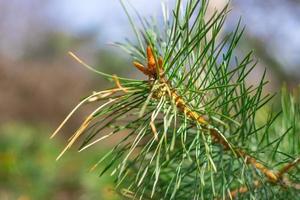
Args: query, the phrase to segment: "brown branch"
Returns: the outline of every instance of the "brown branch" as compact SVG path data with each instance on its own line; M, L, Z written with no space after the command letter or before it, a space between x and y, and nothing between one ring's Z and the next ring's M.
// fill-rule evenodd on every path
M292 169L299 164L300 164L300 157L298 157L298 158L294 160L295 161L289 163L282 168L278 173L278 175L277 173L278 177L281 177L286 173Z
M287 173L299 164L300 164L300 157L282 167L276 174L276 179L272 179L268 178L268 181L274 184L276 184L286 188L286 187L293 188L297 190L300 190L300 183L296 183L291 181L289 178L284 176ZM230 199L237 197L238 193L239 194L247 193L249 191L248 187L244 185L239 188L232 190L229 195L230 197ZM259 188L261 185L258 181L254 181L254 184L253 184L255 188ZM270 174L273 175L271 176L275 175L275 173Z
M234 190L230 191L229 195L230 199L232 199L236 197L240 194L243 194L248 192L249 190L250 189L246 186L243 186L239 188ZM257 188L262 184L258 181L254 181L254 187Z

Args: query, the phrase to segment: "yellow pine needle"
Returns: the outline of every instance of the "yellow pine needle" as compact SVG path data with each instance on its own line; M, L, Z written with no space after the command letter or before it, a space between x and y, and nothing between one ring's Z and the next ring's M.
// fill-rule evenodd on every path
M111 76L101 72L95 69L91 66L86 63L73 53L74 52L69 51L68 54L72 57L79 63L83 65L83 66L96 73L99 74L111 77Z
M113 132L112 132L108 134L103 136L100 138L85 146L81 149L78 151L81 152L86 149L103 140L109 137L113 134L115 133Z
M96 164L95 164L90 168L89 172L92 172L97 168L98 164L97 162Z
M98 100L109 96L115 92L122 90L124 89L117 88L116 89L106 90L98 92L93 93L93 94L86 98L78 104L75 107L67 116L54 132L50 137L51 139L57 135L57 134L66 123L71 117L84 103L89 102L93 102Z
M86 99L82 101L68 114L68 115L58 127L50 137L51 139L57 135L57 134L65 124L76 111L86 102Z
M89 97L88 102L92 103L90 102L94 102L107 97L113 94L115 92L110 91L107 91L107 92L100 96L100 93L94 93L93 97L90 98Z
M94 102L107 97L113 94L118 91L122 90L124 89L117 88L116 89L106 90L108 91L102 91L103 95L99 96L101 92L95 93L94 96L93 96L90 98L88 100L89 103ZM69 141L71 141L74 136L73 134L68 140ZM107 92L105 93L103 92Z
M59 160L62 156L75 142L82 134L86 128L87 128L91 121L92 121L93 117L91 114L82 124L79 129L75 132L74 137L72 139L63 150L56 159L57 160Z
M113 75L113 80L114 80L117 87L118 88L122 90L126 93L128 92L127 88L124 88L121 84L118 77L115 75Z
M103 108L109 104L115 101L120 98L119 96L119 98L111 99L107 102L99 107L87 117L85 121L82 124L78 130L73 134L72 138L63 150L56 159L57 160L59 160L62 156L75 142L82 134L84 131L88 126L93 119L95 114L101 110Z
M154 135L155 140L158 141L158 135L157 130L153 121L151 121L150 124L151 129Z

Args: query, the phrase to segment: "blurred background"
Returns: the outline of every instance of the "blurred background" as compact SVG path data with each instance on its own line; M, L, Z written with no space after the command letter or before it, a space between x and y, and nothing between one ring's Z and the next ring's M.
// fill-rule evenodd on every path
M69 152L59 162L55 162L55 158L64 145L63 141L79 124L88 110L82 110L71 120L57 139L50 141L49 136L65 116L83 96L89 95L94 90L98 91L106 87L107 83L101 78L82 67L66 54L69 50L74 51L85 61L96 68L109 73L115 73L129 77L134 77L138 72L131 67L129 57L118 49L112 47L111 43L134 38L125 14L118 0L75 0L71 1L65 0L0 0L0 200L7 200L16 199L20 200L43 199L118 199L112 190L112 180L108 177L97 178L98 172L90 173L89 169L101 156L106 151L106 146L89 150L84 153L78 153L74 150ZM242 15L242 23L247 27L240 46L242 51L255 50L259 65L253 77L262 73L264 67L268 68L268 77L270 83L267 89L271 92L278 91L282 83L286 83L292 89L300 83L300 0L251 0L245 1L231 0L232 11L229 16L224 32L231 30ZM129 0L140 13L146 17L150 15L161 17L161 0ZM213 0L210 10L224 6L226 0Z

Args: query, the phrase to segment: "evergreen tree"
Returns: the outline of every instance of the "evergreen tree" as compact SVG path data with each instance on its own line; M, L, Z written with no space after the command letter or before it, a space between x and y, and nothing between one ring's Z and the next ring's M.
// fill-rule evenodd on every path
M114 83L112 88L95 93L83 99L56 130L53 136L57 133L76 110L84 104L98 102L102 102L85 120L79 128L69 140L67 145L58 158L62 156L80 137L85 137L79 151L81 151L114 135L126 132L120 140L94 167L106 160L108 164L102 170L101 175L109 171L115 178L117 191L126 199L289 199L300 199L300 129L300 113L299 92L291 95L283 88L281 101L282 109L271 109L273 95L264 95L263 90L267 83L265 79L266 71L262 74L256 85L247 85L247 80L256 64L250 52L242 57L235 56L235 50L244 30L238 22L234 31L223 38L221 33L228 11L228 5L222 10L207 16L208 0L192 0L185 2L178 0L171 13L165 4L163 8L163 26L155 20L147 20L138 15L140 20L138 26L130 16L126 5L121 0L137 38L137 42L115 43L131 55L135 68L145 75L146 80L135 80L102 73L87 65L72 53L70 54L85 66ZM105 135L99 136L103 131Z

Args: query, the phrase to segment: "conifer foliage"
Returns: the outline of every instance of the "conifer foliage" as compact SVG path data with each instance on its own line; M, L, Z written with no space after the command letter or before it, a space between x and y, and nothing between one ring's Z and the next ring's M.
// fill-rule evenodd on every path
M97 71L86 64L75 55L70 53L76 59L85 66L113 83L113 87L93 94L83 99L67 117L51 137L56 135L71 116L83 105L90 103L95 104L95 110L88 116L69 140L59 158L80 138L84 139L79 151L82 151L114 135L120 135L120 140L94 167L105 161L106 167L101 171L101 175L109 173L115 178L116 190L125 199L239 199L300 199L300 115L299 92L291 96L284 88L281 95L282 110L271 109L273 95L265 95L263 89L267 83L264 71L257 84L252 85L245 83L256 64L251 52L241 57L235 56L235 50L244 30L238 22L234 31L224 37L221 33L228 11L228 5L220 11L207 14L209 0L193 0L187 1L177 0L173 9L169 10L167 5L163 4L163 20L145 19L137 14L139 21L135 22L130 15L127 4L122 2L138 42L115 43L132 56L133 66L132 70L136 70L145 75L145 80L135 80L107 74Z

